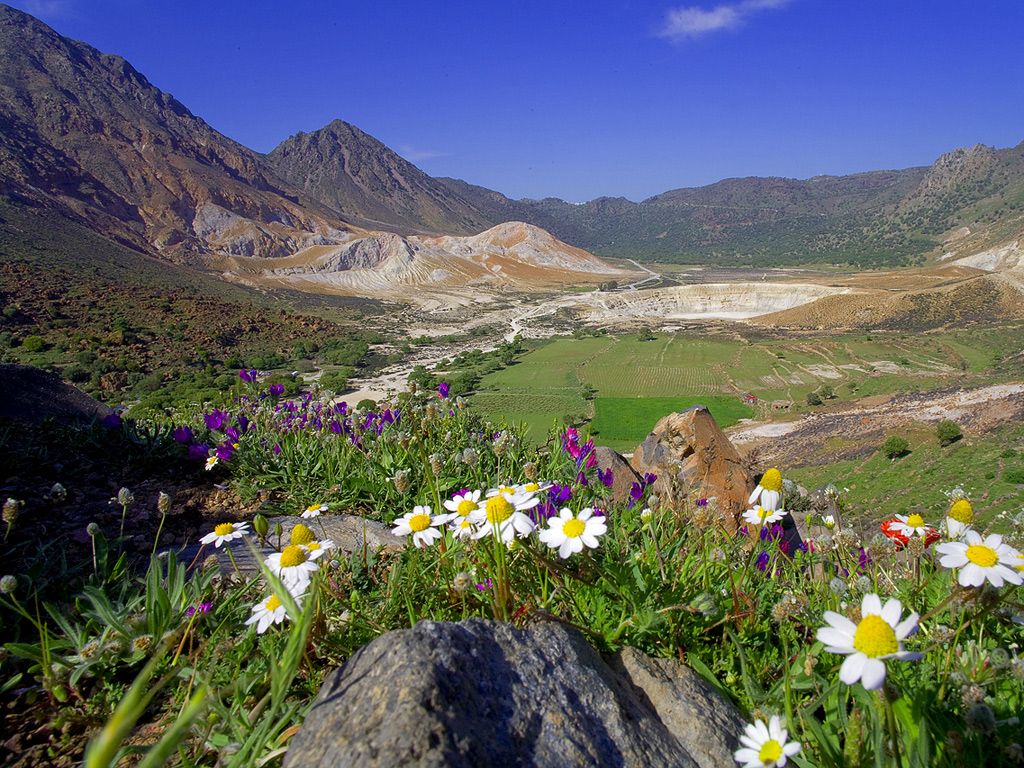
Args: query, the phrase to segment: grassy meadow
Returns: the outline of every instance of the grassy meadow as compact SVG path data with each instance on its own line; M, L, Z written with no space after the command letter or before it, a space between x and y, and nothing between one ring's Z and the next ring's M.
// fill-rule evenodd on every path
M771 401L792 401L794 413L811 410L806 399L811 392L846 400L903 391L926 390L945 386L989 383L1015 375L1021 364L1009 362L1019 350L1019 328L994 326L915 335L894 333L854 333L814 337L760 338L755 336L678 334L657 336L649 341L630 335L556 339L520 357L516 364L482 378L470 406L490 419L524 422L532 439L541 441L555 422L587 420L599 441L619 450L631 450L662 415L702 401L725 427L741 418L769 416ZM748 408L740 398L747 392L759 398L758 407Z

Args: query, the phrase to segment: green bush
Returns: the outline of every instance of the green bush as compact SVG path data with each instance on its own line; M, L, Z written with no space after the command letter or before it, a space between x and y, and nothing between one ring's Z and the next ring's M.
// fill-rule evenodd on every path
M811 406L820 406L823 402L821 396L815 392L809 392L806 397L807 404Z
M353 370L347 368L323 373L319 381L320 386L324 389L339 394L348 388L348 380Z
M885 442L882 447L882 452L887 458L894 459L904 456L910 452L910 447L908 442L905 438L895 435L891 435Z
M23 350L30 353L34 353L42 351L46 345L45 341L41 336L35 335L29 335L23 339L21 346Z
M960 427L956 422L949 420L941 420L937 426L936 431L940 445L945 446L949 445L961 439L962 435L962 431Z

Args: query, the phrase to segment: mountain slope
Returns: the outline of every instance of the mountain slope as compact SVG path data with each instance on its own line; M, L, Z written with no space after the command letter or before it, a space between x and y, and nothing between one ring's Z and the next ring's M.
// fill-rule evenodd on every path
M319 203L304 200L266 168L257 154L221 135L168 94L159 90L123 59L66 38L27 14L0 4L0 192L7 197L53 207L103 233L142 250L155 251L170 259L190 259L209 252L266 256L287 254L304 245L341 242L351 235L345 221Z
M267 156L266 160L280 177L341 213L387 227L398 227L410 231L443 232L457 235L477 232L497 222L448 187L429 176L376 139L344 121L336 120L312 133L299 133L286 139Z

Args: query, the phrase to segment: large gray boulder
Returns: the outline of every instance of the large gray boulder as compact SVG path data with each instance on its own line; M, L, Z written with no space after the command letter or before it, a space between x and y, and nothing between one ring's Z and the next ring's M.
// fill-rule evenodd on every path
M744 722L739 712L698 675L678 661L650 658L630 648L606 660L576 631L558 623L542 623L522 630L505 623L471 619L456 623L422 621L411 629L389 632L366 645L325 681L309 715L289 746L285 768L333 768L337 766L558 766L642 766L733 767L732 753Z

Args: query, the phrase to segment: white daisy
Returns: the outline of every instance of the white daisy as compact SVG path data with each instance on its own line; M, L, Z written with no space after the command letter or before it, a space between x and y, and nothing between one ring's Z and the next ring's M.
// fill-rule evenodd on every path
M215 455L210 455L207 459L205 463L205 470L209 471L213 469L219 462L219 458Z
M272 625L282 623L287 616L286 608L278 597L272 594L252 607L252 615L246 620L245 625L256 624L257 634L262 634ZM299 602L302 596L295 596L295 601Z
M785 766L789 757L801 752L801 744L797 742L787 742L788 734L778 716L772 715L767 724L761 719L745 726L744 734L740 736L740 743L744 746L734 753L734 759L746 768L772 768Z
M478 528L469 518L456 516L455 519L451 520L448 524L453 536L458 539L471 538Z
M442 533L438 530L438 526L443 525L445 516L441 515L435 516L431 515L431 508L427 506L415 506L413 511L405 514L402 518L395 521L392 533L399 536L412 535L414 545L419 548L430 546L433 542L442 537Z
M825 651L848 656L840 668L840 679L849 686L860 680L866 690L878 689L884 682L886 672L885 659L914 660L921 658L921 654L903 651L902 641L918 630L918 614L913 612L901 622L902 608L900 601L894 598L887 601L883 608L878 594L869 593L862 596L861 619L856 625L847 617L831 611L825 611L824 618L829 626L817 630L816 638L826 645Z
M945 525L948 537L957 540L962 539L973 522L974 514L972 503L965 497L958 497L953 502L948 510Z
M329 539L315 540L302 545L311 560L316 560L332 549L336 548L335 542Z
M760 526L778 522L787 514L785 510L779 509L771 509L760 505L744 512L742 517L744 521L750 524Z
M748 502L752 505L759 502L760 506L773 511L778 507L782 497L782 476L778 469L770 468L763 475L760 482L750 496Z
M894 520L889 523L889 530L900 533L909 538L917 537L921 538L925 538L929 529L921 515L916 513L908 515L895 515Z
M200 538L200 543L204 545L212 543L219 549L223 544L243 537L249 533L248 527L249 523L221 523L216 526L212 532Z
M957 582L963 587L981 587L987 579L994 587L1001 587L1005 583L1020 585L1024 579L1016 567L1020 562L1020 553L1010 545L1003 543L1001 535L992 534L984 538L977 531L966 530L963 541L944 542L936 547L936 551L941 555L940 563L943 567L960 569Z
M299 516L305 519L311 519L319 516L319 515L328 511L328 504L314 504L307 507Z
M475 490L456 495L451 499L444 501L443 506L451 513L446 515L441 515L445 522L457 521L458 518L467 518L479 508L479 502L481 495L481 490Z
M538 534L539 539L552 549L558 549L559 558L566 559L572 554L581 552L585 546L592 549L598 547L598 538L608 532L604 517L595 517L593 508L583 508L576 517L569 508L563 508L557 516L548 519L548 528Z
M266 561L266 566L279 578L293 595L304 590L311 580L313 575L318 569L318 565L312 560L316 559L310 555L302 545L290 544L280 552L271 554Z
M485 504L470 516L470 521L479 527L472 537L477 540L491 533L506 543L516 536L527 536L536 528L535 524L525 512L538 504L539 500L528 492L520 492L507 488L497 489L489 493Z

